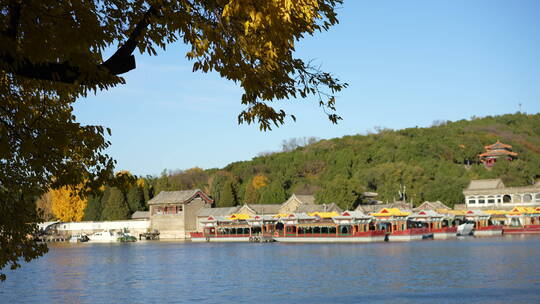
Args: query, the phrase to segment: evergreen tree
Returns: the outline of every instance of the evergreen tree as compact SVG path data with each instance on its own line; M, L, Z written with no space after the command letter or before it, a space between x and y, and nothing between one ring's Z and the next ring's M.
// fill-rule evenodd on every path
M84 214L83 220L86 221L97 221L101 220L102 207L101 200L102 195L91 195L88 199L88 203L85 209Z
M219 207L231 207L237 205L237 203L234 189L232 180L229 179L223 183L223 186L220 192L220 200L218 204Z
M127 194L127 197L128 203L130 207L129 209L133 211L133 212L138 211L146 210L147 208L145 201L145 198L143 188L142 188L138 185L137 185L130 188Z
M279 182L274 182L269 185L261 189L263 189L263 190L260 196L259 203L262 204L280 204L283 202L287 199L287 195L283 184Z
M130 215L127 206L127 202L125 201L125 197L121 191L114 187L109 189L110 192L104 205L102 215L102 220L122 220L130 218L131 214Z

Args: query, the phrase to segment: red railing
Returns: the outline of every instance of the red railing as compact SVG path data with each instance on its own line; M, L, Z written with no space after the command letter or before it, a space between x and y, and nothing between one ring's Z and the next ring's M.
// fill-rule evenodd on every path
M456 233L457 231L457 227L443 227L445 228L434 229L430 229L430 232L433 233Z
M356 232L351 234L351 233L347 234L343 233L338 234L334 233L299 233L298 235L294 233L286 233L284 236L283 233L274 234L274 236L278 237L337 237L341 238L354 237L361 237L380 236L384 236L386 233L386 231L368 231L366 232Z
M405 230L399 231L395 231L390 234L392 235L416 235L429 234L430 232L431 231L427 228L410 228Z
M532 225L524 225L524 228L540 228L540 225L534 225L530 224Z
M192 238L203 238L207 237L211 238L220 237L249 237L252 235L246 234L217 234L219 235L211 234L205 234L201 232L191 232L190 234Z
M481 227L477 227L476 229L477 231L481 231L498 230L502 230L503 228L503 226L501 225L488 225L490 226Z

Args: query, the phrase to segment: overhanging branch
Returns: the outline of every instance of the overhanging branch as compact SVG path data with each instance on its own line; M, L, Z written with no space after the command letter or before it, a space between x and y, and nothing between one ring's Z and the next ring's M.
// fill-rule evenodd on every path
M60 62L33 62L27 58L22 58L6 53L0 54L1 68L5 69L9 72L13 74L30 78L60 82L65 83L73 83L77 81L82 84L89 85L94 85L98 82L90 77L88 77L91 71L85 73L79 66L75 65L68 61ZM136 25L133 31L126 42L107 60L101 64L96 64L96 68L95 73L101 71L113 77L127 72L136 68L135 58L132 54L145 33L150 21L150 17L158 12L152 5L145 13L142 19ZM11 29L6 32L6 36L10 37L17 33L15 28L15 32ZM18 19L17 15L11 17L14 18ZM17 14L17 10L13 12ZM20 15L20 8L18 12Z

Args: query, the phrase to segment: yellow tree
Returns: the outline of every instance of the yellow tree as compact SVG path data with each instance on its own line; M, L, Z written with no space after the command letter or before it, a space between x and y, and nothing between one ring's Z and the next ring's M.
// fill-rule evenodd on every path
M66 187L51 190L52 206L52 210L54 214L59 220L67 222L72 221L81 221L84 215L84 211L87 205L87 199L81 198L78 194L78 192Z
M252 185L254 189L258 190L263 187L267 186L268 182L268 178L266 176L259 174L260 175L256 175L252 180Z
M98 126L84 126L77 123L71 107L78 97L123 84L122 74L136 68L134 51L155 55L155 48L164 48L177 40L187 44L190 50L186 55L193 63L193 70L204 72L215 71L222 77L239 84L244 91L240 101L244 108L238 116L238 122L257 123L262 131L283 124L288 114L276 107L275 100L312 96L333 123L340 119L335 112L335 93L347 86L333 76L294 56L296 44L302 37L326 30L337 22L335 8L343 0L142 0L48 1L0 0L0 106L0 212L8 221L0 221L2 252L0 256L0 270L7 266L17 269L19 259L31 260L46 252L46 246L31 241L26 236L37 232L36 222L40 220L34 201L50 188L86 184L82 189L94 189L113 177L114 161L103 152L110 144L103 136L111 130ZM104 58L104 52L117 47L110 58ZM0 280L6 277L0 273Z

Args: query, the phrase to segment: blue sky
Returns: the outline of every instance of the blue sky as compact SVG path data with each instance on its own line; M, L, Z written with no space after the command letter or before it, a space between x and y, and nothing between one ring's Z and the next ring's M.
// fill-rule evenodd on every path
M222 167L233 161L248 160L263 151L279 150L281 141L288 138L310 136L330 138L363 133L379 126L395 129L418 126L430 126L434 120L458 120L478 116L494 115L517 112L521 103L522 112L540 113L540 0L498 1L494 0L474 1L371 1L345 0L344 6L338 9L340 23L329 31L301 41L297 44L297 55L304 59L313 59L326 70L348 83L350 87L339 93L337 104L338 114L344 118L338 125L331 124L313 98L279 102L274 105L296 115L297 120L272 131L260 132L257 125L237 125L237 115L244 109L240 102L241 88L215 74L192 73L191 63L184 57L187 49L183 44L172 45L157 56L137 55L137 68L125 75L127 84L78 101L75 105L75 114L81 123L106 126L112 129L112 146L106 151L118 161L117 170L126 169L137 175L157 175L164 169L185 169L197 166L204 168Z

